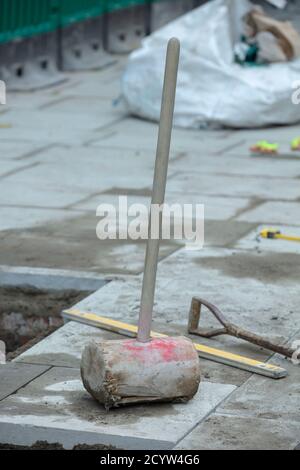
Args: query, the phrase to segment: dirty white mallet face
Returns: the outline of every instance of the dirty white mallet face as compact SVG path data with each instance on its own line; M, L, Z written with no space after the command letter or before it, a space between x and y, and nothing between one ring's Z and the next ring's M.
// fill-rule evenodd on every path
M86 389L94 398L108 409L113 407L150 402L185 402L191 399L197 392L200 381L200 367L198 354L191 340L184 337L169 337L167 338L157 338L145 343L139 342L135 339L92 342L87 345L82 355L81 368L82 381Z

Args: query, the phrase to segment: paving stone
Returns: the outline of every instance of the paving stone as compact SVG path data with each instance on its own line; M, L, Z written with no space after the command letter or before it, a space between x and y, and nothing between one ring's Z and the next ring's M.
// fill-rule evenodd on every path
M291 151L291 141L299 134L295 133L293 137L290 138L286 136L275 137L267 139L270 143L275 143L279 145L278 152L275 154L259 154L251 151L251 147L255 145L260 139L258 138L259 134L255 135L251 138L243 138L239 133L241 140L241 145L235 146L231 148L225 149L224 156L231 156L236 158L239 157L239 160L243 161L247 158L253 160L253 163L257 163L258 166L275 164L275 168L281 166L283 170L282 175L284 176L286 172L289 173L289 164L292 163L292 168L299 163L300 151Z
M16 207L6 206L0 206L0 231L16 229L37 227L51 221L53 222L57 221L58 222L70 218L74 217L74 212L70 211L60 210L54 210L43 208Z
M125 214L120 205L120 197L124 197L125 194L127 198L128 208L134 204L142 204L149 208L151 201L151 189L147 188L139 189L127 189L123 191L119 188L112 188L105 192L94 196L94 195L73 205L72 208L78 210L93 210L95 211L100 204L110 204L114 206L118 214Z
M193 213L194 217L196 213L196 204L200 204L204 205L204 209L205 221L210 220L226 220L233 217L241 211L246 209L251 204L251 200L244 198L222 198L218 197L202 196L198 194L184 194L167 192L165 199L165 203L169 205L176 204L194 204ZM125 195L120 193L120 189L117 188L109 191L109 194L99 194L72 206L73 209L90 210L95 210L99 204L113 204L118 210L119 206L119 197ZM151 200L150 189L145 188L139 191L134 189L130 191L130 189L123 191L129 194L127 197L128 207L134 204L143 204L149 208ZM120 194L111 194L116 192Z
M260 236L261 231L269 227L265 224L259 226L254 230L250 232L247 236L241 239L236 243L236 247L243 250L255 251L261 253L269 252L280 253L287 253L296 254L300 255L300 243L283 240L266 239L261 237ZM274 227L272 224L271 228L275 228L283 233L283 234L287 234L300 237L300 227L281 225L277 225Z
M282 202L268 201L250 210L245 212L237 217L237 220L250 222L254 222L278 224L283 225L283 224L290 225L300 225L300 220L299 216L300 210L300 202Z
M175 450L281 450L293 450L298 442L300 437L299 430L299 424L282 422L279 420L261 419L245 417L234 417L229 415L219 413L215 413L208 418L204 423L199 425L176 446Z
M42 207L60 209L80 201L84 197L90 196L90 192L86 190L86 192L64 187L49 181L46 183L46 175L44 175L44 180L42 181L32 179L31 181L32 185L29 184L29 178L27 182L25 176L23 176L17 181L17 175L12 175L14 176L7 177L1 182L0 191L0 196L1 204L8 206L10 205L22 207L27 206L38 208Z
M248 197L266 199L271 199L292 200L300 197L299 183L297 179L286 179L285 188L283 192L283 180L280 178L271 178L263 177L259 178L252 176L247 177L222 175L218 175L191 173L187 172L170 176L168 183L168 189L171 191L179 191L183 193L195 192L195 188L198 188L200 194L229 197Z
M196 204L202 204L204 207L204 214L205 222L210 220L221 221L226 221L232 218L237 214L244 210L252 204L251 199L235 197L226 197L210 196L204 195L200 192L186 193L182 193L176 190L173 192L167 190L166 195L166 202L169 204L194 204L193 213L195 213L195 208Z
M159 124L132 118L128 118L119 123L115 124L109 128L98 132L91 142L92 146L108 147L113 148L148 149L152 150L155 155L158 129ZM218 151L229 145L238 145L239 140L235 136L231 137L231 133L225 131L187 130L183 130L179 128L174 128L172 136L171 149L173 151L185 152L190 151L201 151L206 154L212 151Z
M192 168L197 173L208 173L230 175L256 176L260 178L261 176L288 178L286 177L298 178L300 174L300 159L287 160L283 158L266 158L247 155L246 153L239 158L236 157L241 155L237 152L241 145L234 146L225 153L218 151L219 145L217 141L216 150L212 148L210 154L201 150L198 152L183 152L170 162L170 168L180 171L188 171Z
M93 210L91 213L78 212L76 216L71 210L72 216L45 222L30 228L6 230L0 233L1 244L0 259L0 264L16 266L22 265L27 266L46 267L56 269L82 270L114 276L118 274L136 274L143 271L146 246L146 240L98 240L96 232L96 228L100 219ZM181 247L176 242L167 240L162 242L160 253L160 260Z
M300 128L299 123L295 125L283 126L276 126L264 128L242 129L238 131L240 139L249 139L250 142L255 143L260 140L267 140L271 142L284 141L288 147L291 140L299 136L300 132Z
M120 335L100 330L90 326L73 322L68 322L52 334L26 351L15 359L16 363L38 364L77 368L80 366L81 355L84 348L87 343L92 340L113 339L120 339Z
M0 123L8 124L12 127L1 129L1 137L5 139L16 140L23 140L27 142L41 143L68 143L70 144L79 143L93 137L93 130L112 123L117 119L99 114L97 121L94 116L75 114L72 115L68 114L50 112L42 114L43 118L41 120L41 111L29 110L10 110L0 118Z
M41 147L33 143L11 140L13 141L6 141L1 138L1 144L0 161L2 162L5 160L21 159L26 156L36 153Z
M69 289L81 291L95 291L105 285L108 281L96 276L92 276L90 273L67 272L61 272L58 270L51 270L33 269L31 270L27 268L22 271L18 269L14 270L0 265L0 286L22 286L26 285L35 287L39 289L54 290L67 290Z
M90 397L83 387L78 369L60 368L53 368L13 396L3 401L0 405L0 442L18 445L31 445L37 441L46 441L50 443L58 443L69 449L79 444L112 446L123 449L170 449L202 420L236 388L232 385L228 385L203 382L196 397L187 404L168 404L137 406L108 412Z
M46 366L26 364L12 363L8 363L0 365L0 401L4 399L26 385L31 381L49 369L50 368Z
M121 87L120 72L118 71L113 73L107 74L103 78L99 80L99 75L94 77L89 76L88 80L82 80L82 79L75 84L71 87L66 87L60 91L60 96L74 96L75 93L76 96L85 97L99 98L108 99L106 98L116 99L120 98L121 94Z
M300 369L299 365L295 365L286 359L276 355L272 362L288 370L289 376L283 379L276 381L272 381L266 378L257 376L253 376L234 393L218 408L218 412L232 416L266 419L270 421L270 425L276 421L298 424L298 441L300 436L300 404L299 400L300 386ZM300 345L300 331L290 343Z
M190 303L193 296L200 296L214 303L221 308L230 320L248 329L280 339L285 335L290 336L300 324L298 316L298 293L299 261L295 254L289 257L285 254L260 254L228 249L206 248L205 250L193 251L182 249L165 259L159 264L154 312L154 321L165 323L169 329L175 325L186 328ZM78 308L135 323L138 317L141 287L141 277L125 281L117 280L80 302ZM241 345L245 353L254 350L246 343L230 339L230 345ZM210 319L203 317L203 327L213 326ZM226 340L221 338L210 342L215 345ZM277 320L271 320L276 316Z
M108 149L103 150L78 147L61 148L63 147L54 147L38 155L37 160L39 164L14 178L15 183L18 184L26 181L31 187L56 188L60 188L66 191L78 192L82 191L82 198L89 194L103 192L113 188L119 188L123 190L133 191L136 189L148 188L150 192L152 184L154 167L154 157L144 153L126 151L122 152Z
M69 96L71 97L64 97L60 100L57 100L44 105L44 109L48 112L55 112L72 114L77 113L79 109L81 115L87 113L90 115L94 115L96 120L98 120L98 116L103 114L110 117L122 119L124 117L128 114L124 105L121 101L101 98L95 99L95 96L85 97Z
M28 166L24 165L24 162L9 160L11 161L3 160L2 159L0 166L0 178L1 180L7 176L5 175L10 175L15 173L16 172L22 171L23 168L28 168L26 167Z
M24 93L7 91L7 96L7 105L6 103L7 108L15 110L36 110L42 107L50 101L56 100L54 97L50 98L49 91L45 89L43 90L38 90L32 93ZM52 88L52 93L54 90Z
M1 187L1 204L13 204L52 207L63 207L67 205L74 204L89 197L96 193L111 190L115 187L126 193L146 189L149 196L152 183L154 160L153 156L146 152L117 151L108 149L100 152L94 149L54 147L37 154L34 159L36 164L19 173L6 178ZM98 206L93 206L94 211ZM59 166L60 170L56 171Z

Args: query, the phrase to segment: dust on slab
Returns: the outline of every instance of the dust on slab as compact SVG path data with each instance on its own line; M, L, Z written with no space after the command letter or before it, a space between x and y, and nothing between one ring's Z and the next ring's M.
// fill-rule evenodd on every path
M246 278L256 279L262 282L289 282L298 283L300 275L300 256L290 253L257 253L233 252L231 256L203 257L195 259L195 262L204 267L222 272L223 274L237 279Z

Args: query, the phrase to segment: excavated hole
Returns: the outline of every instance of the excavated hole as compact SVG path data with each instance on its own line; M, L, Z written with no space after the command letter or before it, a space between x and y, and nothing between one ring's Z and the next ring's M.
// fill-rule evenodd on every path
M64 323L61 315L62 310L72 306L90 294L93 291L80 291L72 289L58 290L50 290L24 285L22 286L0 286L0 340L4 341L6 345L6 351L8 354L14 352L28 343L35 339L40 340L57 329Z

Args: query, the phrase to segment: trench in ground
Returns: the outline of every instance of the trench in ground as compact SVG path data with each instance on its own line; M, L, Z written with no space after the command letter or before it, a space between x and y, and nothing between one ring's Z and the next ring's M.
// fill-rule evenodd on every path
M81 300L105 285L107 281L91 278L84 278L48 275L24 274L0 273L0 340L5 341L7 360L12 359L63 325L62 310L72 307Z

